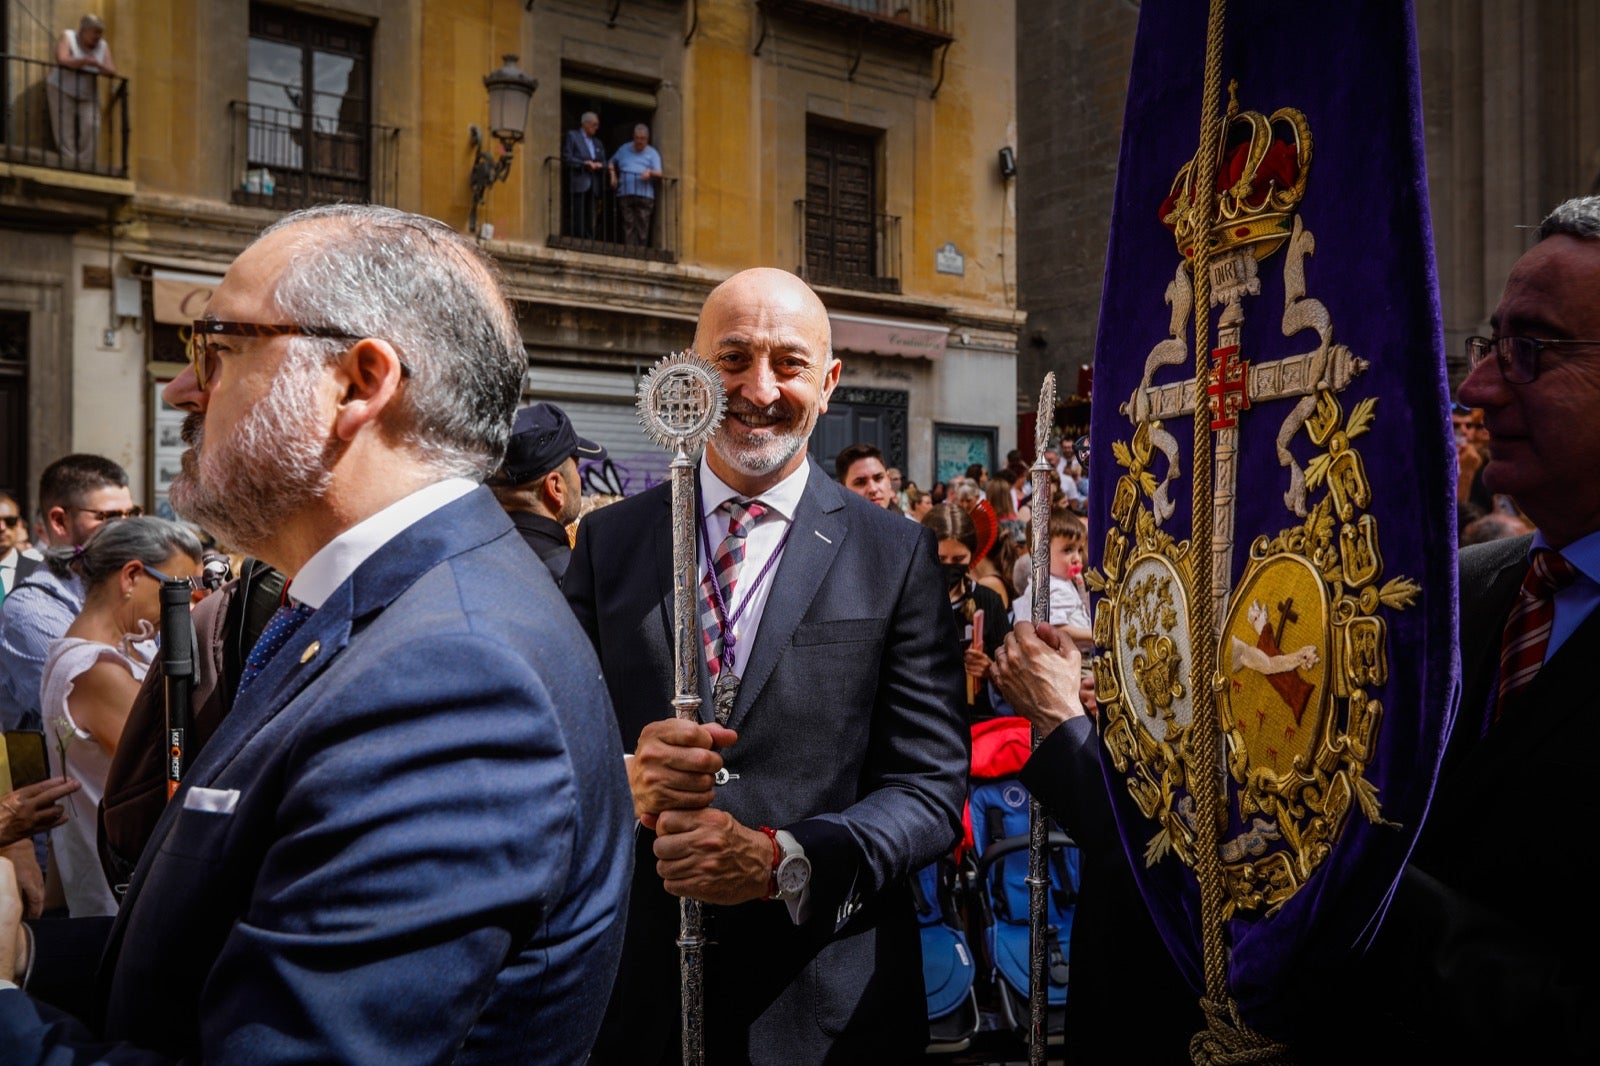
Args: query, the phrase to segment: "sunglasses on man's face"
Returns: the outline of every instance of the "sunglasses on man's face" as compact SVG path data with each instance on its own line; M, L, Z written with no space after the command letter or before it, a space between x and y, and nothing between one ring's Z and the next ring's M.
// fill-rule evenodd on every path
M22 523L22 519L20 515L0 515L0 524L8 528L15 529Z

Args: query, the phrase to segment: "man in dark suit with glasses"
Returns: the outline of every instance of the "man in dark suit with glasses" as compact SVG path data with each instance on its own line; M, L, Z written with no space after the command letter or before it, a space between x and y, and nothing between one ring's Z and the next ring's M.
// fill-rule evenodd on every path
M1407 1061L1577 1061L1594 1055L1586 1022L1600 984L1592 961L1600 951L1600 925L1593 920L1591 879L1573 875L1584 863L1594 788L1592 732L1600 706L1592 667L1600 646L1600 417L1600 196L1561 204L1539 227L1536 243L1514 265L1491 323L1493 335L1467 341L1470 372L1458 391L1461 404L1482 410L1491 443L1482 478L1491 492L1509 495L1538 528L1534 534L1461 551L1461 701L1431 810L1366 967L1367 995L1399 1012L1398 1032L1363 1041Z

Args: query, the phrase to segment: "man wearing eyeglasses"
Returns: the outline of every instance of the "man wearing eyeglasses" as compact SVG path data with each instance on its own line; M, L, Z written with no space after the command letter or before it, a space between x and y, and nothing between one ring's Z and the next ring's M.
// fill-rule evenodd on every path
M182 472L169 493L174 510L289 577L285 601L248 654L229 710L189 767L144 847L90 987L48 987L53 974L26 969L56 961L62 923L36 922L30 952L7 914L10 868L0 861L0 1049L6 1064L104 1057L128 1061L582 1063L594 1038L620 953L632 850L632 817L620 739L594 652L482 480L501 463L527 363L516 320L493 265L474 243L438 221L369 205L334 205L288 214L239 255L210 299L186 368L167 388L166 399L186 412ZM57 990L119 1050L100 1053L7 978L40 994Z
M1469 374L1458 391L1461 404L1481 409L1491 442L1482 480L1492 492L1511 495L1539 531L1461 551L1461 702L1427 821L1372 952L1361 988L1369 1001L1405 1004L1403 1041L1388 1048L1395 1061L1586 1061L1595 1053L1588 1020L1600 986L1593 960L1600 954L1600 924L1593 919L1593 879L1574 872L1587 867L1595 783L1593 730L1600 711L1593 666L1600 650L1600 345L1600 196L1563 203L1542 222L1535 245L1515 263L1491 322L1492 336L1468 341Z
M64 634L83 607L84 591L77 577L58 578L42 567L18 582L0 605L0 724L6 729L41 729L40 685L44 663L51 644ZM41 475L38 499L51 547L79 547L106 522L143 513L131 500L126 472L119 464L98 455L70 454L51 463Z

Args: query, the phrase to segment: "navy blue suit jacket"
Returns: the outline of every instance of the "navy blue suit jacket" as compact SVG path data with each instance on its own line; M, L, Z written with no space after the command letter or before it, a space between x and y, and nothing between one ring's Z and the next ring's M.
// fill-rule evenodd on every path
M106 1040L125 1041L112 1062L186 1057L215 1062L579 1062L593 1040L618 959L631 859L631 809L617 732L592 650L555 590L488 491L481 488L415 523L360 566L239 697L166 809L139 863L101 965L97 1027ZM21 992L0 992L0 1057L8 1063L86 1061L98 1053ZM231 814L194 808L197 788L238 793Z
M563 148L563 160L569 168L571 176L570 192L575 193L585 193L598 188L598 183L605 170L591 171L583 166L584 162L595 161L605 164L607 159L604 146L598 137L593 138L599 155L591 155L582 129L567 130Z
M705 908L710 945L705 956L708 1062L893 1062L920 1053L927 1040L919 940L906 879L957 841L969 762L959 647L931 532L849 493L812 465L753 645L742 659L742 685L729 723L740 739L722 754L735 779L718 789L716 804L748 827L786 827L801 842L814 866L810 920L798 928L780 901ZM670 491L662 486L586 516L562 586L596 645L629 750L647 722L669 717L673 683ZM652 834L641 830L624 965L595 1058L634 1066L677 1057L677 905L656 874ZM710 720L709 683L701 662L702 716Z

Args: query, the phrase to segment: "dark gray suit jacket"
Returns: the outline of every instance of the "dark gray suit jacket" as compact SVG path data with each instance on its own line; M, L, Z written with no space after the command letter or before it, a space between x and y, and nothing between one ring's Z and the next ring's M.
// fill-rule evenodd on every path
M1491 728L1484 729L1497 672L1501 634L1527 568L1528 536L1464 549L1461 553L1461 616L1462 698L1438 787L1424 829L1361 976L1376 1003L1387 1004L1395 1032L1371 1044L1385 1048L1388 1061L1515 1061L1566 1062L1592 1059L1596 1041L1586 1027L1600 984L1594 962L1600 951L1600 925L1593 918L1593 878L1578 872L1590 863L1590 825L1596 787L1594 730L1600 708L1594 665L1600 654L1600 611L1582 623Z
M566 131L563 148L563 160L569 168L571 176L570 192L583 193L598 189L605 174L605 170L591 171L582 165L587 162L594 161L604 164L608 158L605 148L598 137L593 138L599 155L591 156L587 142L581 128Z
M797 928L779 901L707 908L707 1060L713 1062L898 1062L920 1053L927 1037L919 942L906 880L914 871L952 848L958 837L968 769L968 738L961 713L962 671L932 533L847 492L810 463L808 484L773 582L730 722L741 738L724 753L729 770L741 776L718 789L717 804L746 825L788 828L803 845L814 866L810 920ZM669 717L672 689L670 491L662 486L585 517L562 590L597 647L628 751L647 722ZM636 1064L676 1060L678 1051L677 905L656 875L651 833L641 829L624 962L594 1061ZM702 664L702 697L710 695Z

